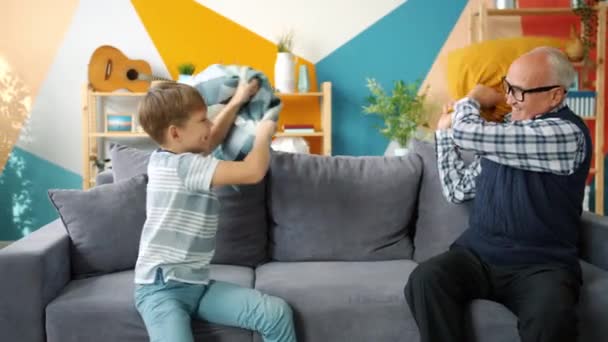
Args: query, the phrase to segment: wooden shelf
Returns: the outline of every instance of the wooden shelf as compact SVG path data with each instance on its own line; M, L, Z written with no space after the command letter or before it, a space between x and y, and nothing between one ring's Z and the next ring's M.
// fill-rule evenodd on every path
M323 132L316 131L318 132L307 133L285 132L278 132L274 135L277 137L320 137L325 136Z
M144 92L103 92L93 91L92 90L91 95L95 96L110 97L142 97L146 95L148 93Z
M526 8L504 9L487 9L487 16L516 16L539 15L543 16L552 15L575 15L573 8L569 7L559 7L555 8ZM594 10L598 10L600 6L594 6ZM479 11L475 15L479 16Z
M106 137L107 138L123 138L144 137L149 137L148 133L142 132L98 132L96 133L91 133L90 132L89 137L96 138Z
M146 92L102 92L94 91L90 93L95 96L112 97L142 97L146 95ZM277 92L276 95L281 98L286 97L322 97L324 93L320 92L313 92L297 93L299 92L291 93L281 93Z
M104 102L107 97L123 97L140 98L146 95L146 92L106 92L96 91L89 85L84 85L82 93L82 117L83 183L83 189L87 189L94 185L97 169L94 162L98 158L97 154L105 138L116 139L149 138L148 134L141 132L120 131L110 132L105 131L106 123L100 124L100 120L107 114ZM318 115L320 116L319 123L315 125L317 131L309 133L284 132L280 131L276 133L275 137L314 137L314 144L319 145L321 155L331 155L332 144L331 139L332 107L331 82L323 82L320 86L320 91L316 92L292 93L275 93L280 99L318 99L320 103ZM296 100L286 104L286 106L299 106Z
M527 8L505 9L487 9L487 16L515 16L538 15L573 15L575 14L572 8L568 7L561 8Z
M274 94L280 98L291 97L319 97L323 96L323 93L321 92L316 92L296 93L280 93L278 92Z

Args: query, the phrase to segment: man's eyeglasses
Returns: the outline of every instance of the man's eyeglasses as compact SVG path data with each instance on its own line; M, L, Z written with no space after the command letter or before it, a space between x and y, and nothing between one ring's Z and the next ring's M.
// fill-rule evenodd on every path
M557 88L561 87L560 85L556 85L525 89L511 85L506 79L506 77L502 77L502 83L504 92L508 95L510 93L517 102L523 102L525 97L525 93L534 93L545 92Z

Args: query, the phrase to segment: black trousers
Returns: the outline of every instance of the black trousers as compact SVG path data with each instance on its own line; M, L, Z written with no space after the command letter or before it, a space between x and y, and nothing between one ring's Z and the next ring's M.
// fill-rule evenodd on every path
M580 280L574 273L558 265L541 265L509 267L489 265L485 263L474 253L466 248L454 247L449 251L421 263L412 273L404 290L406 299L419 328L422 342L466 342L466 310L471 300L481 298L495 301L503 304L518 317L518 327L522 342L575 342L577 338L577 328L576 305L579 296Z

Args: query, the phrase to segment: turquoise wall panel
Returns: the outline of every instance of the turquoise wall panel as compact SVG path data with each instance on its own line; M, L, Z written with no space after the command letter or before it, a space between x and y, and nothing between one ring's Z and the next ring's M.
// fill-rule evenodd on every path
M316 64L316 69L319 81L333 81L333 124L332 131L333 155L379 155L383 154L388 142L378 131L377 126L381 123L377 117L363 115L361 110L368 92L365 86L367 78L375 78L386 88L392 87L392 81L399 79L409 82L425 78L466 4L466 0L409 0L391 12Z

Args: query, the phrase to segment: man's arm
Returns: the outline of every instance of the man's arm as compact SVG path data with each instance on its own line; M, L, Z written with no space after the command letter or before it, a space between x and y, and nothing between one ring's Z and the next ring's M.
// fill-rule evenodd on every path
M573 173L583 161L585 144L583 133L576 125L568 121L557 118L538 120L526 120L503 123L488 122L480 117L480 104L472 98L464 98L456 103L455 108L453 127L453 135L454 143L462 149L471 150L492 161L517 168L531 171L544 172L566 175Z
M436 143L437 161L439 177L442 187L444 197L449 201L453 203L461 203L475 197L475 179L481 171L480 157L476 156L475 160L468 165L465 165L458 147L454 143L451 130L438 130L435 134Z
M235 93L228 103L217 115L213 120L213 125L211 129L211 150L215 150L216 147L223 142L229 130L234 123L236 116L242 105L248 101L259 89L259 80L255 78L248 83L240 83Z

